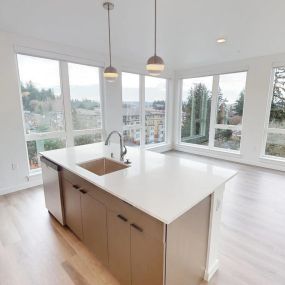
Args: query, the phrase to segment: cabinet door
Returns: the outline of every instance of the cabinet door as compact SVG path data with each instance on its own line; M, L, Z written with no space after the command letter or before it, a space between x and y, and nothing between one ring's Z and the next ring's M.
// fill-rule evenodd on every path
M86 193L81 195L82 222L83 228L83 238L84 242L87 246L96 256L100 261L106 265L108 264L107 239L107 214L106 207L101 203Z
M130 262L130 224L125 217L117 213L108 210L108 239L109 261L109 268L113 275L117 278L121 285L131 285Z
M132 225L131 228L131 267L132 285L163 285L164 265L164 245L163 241L154 238L144 233L142 228Z
M68 181L66 179L62 179L63 192L64 202L65 217L67 226L68 226L81 240L83 236L82 233L82 228L81 211L80 196L81 194L77 186L72 184Z

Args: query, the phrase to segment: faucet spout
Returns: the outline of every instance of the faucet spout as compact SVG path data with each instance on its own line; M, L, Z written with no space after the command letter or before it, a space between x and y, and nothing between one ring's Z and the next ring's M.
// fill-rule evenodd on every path
M123 161L124 161L124 157L127 153L127 149L125 145L123 143L123 138L121 133L115 130L111 132L110 133L107 137L106 142L105 140L105 145L108 145L111 137L114 134L118 134L120 141L120 160Z

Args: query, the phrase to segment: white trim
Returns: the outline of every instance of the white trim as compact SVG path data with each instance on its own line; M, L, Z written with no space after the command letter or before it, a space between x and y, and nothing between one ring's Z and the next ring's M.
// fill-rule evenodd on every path
M103 68L105 64L104 65L104 61L100 60L95 60L87 57L83 57L71 55L66 53L61 53L53 51L43 49L39 48L32 48L27 46L19 45L15 44L17 45L14 45L14 49L15 53L35 57L39 57L53 60L70 62L71 63L75 63L79 64L86 65Z
M271 163L273 162L282 166L284 166L285 160L285 158L275 156L265 155L261 157L260 156L260 161L262 161L266 163Z
M64 120L65 125L66 137L66 147L70 147L74 145L72 134L72 127L73 129L72 122L72 110L71 106L70 93L69 76L68 63L64 61L59 61L60 75L61 89L63 100L64 115L65 121Z
M140 137L140 146L141 148L145 148L145 138L146 134L145 129L145 76L140 74L139 77L139 93L140 111L140 122L141 126Z
M267 133L277 134L281 134L285 135L285 129L275 128L268 128L267 131Z
M226 130L230 129L228 130L233 130L242 131L242 125L235 125L219 124L215 124L214 127L214 129L221 129Z
M148 146L144 149L157 152L161 153L173 150L173 149L171 144L163 143L155 143L157 144L152 144L146 145Z
M88 129L78 130L74 130L73 129L72 134L73 138L75 136L85 135L96 134L101 133L102 135L103 129L99 128L101 129Z
M220 232L221 217L223 200L223 196L225 189L225 183L223 185L217 188L211 196L211 206L210 213L209 232L208 239L207 256L206 269L205 271L204 280L209 281L218 269L219 268L218 251L219 240Z
M196 147L185 146L177 144L176 146L175 144L174 150L195 155L201 156L212 157L210 158L220 159L225 161L229 161L245 165L255 166L256 167L260 167L268 169L272 169L284 172L285 170L285 164L282 160L278 159L269 159L266 155L266 157L259 158L259 160L258 161L245 159L244 156L239 153L226 152L226 156L224 151L205 149L200 149Z
M26 134L25 137L26 141L42 140L49 139L57 138L66 139L66 133L63 131L59 131L57 132L52 132L38 133L34 133Z
M42 185L43 181L42 180L42 176L40 171L39 173L31 175L31 176L25 178L27 179L26 182L16 185L9 187L0 188L0 196L3 195L22 190L33 187Z
M102 139L105 140L107 136L105 130L105 120L106 116L105 99L104 101L105 96L104 81L104 72L103 68L100 67L99 70L99 88L100 98L101 114L102 120L101 118L102 124L101 126L102 130Z
M166 95L165 102L165 114L164 131L164 143L166 143L166 145L169 141L169 112L170 114L168 107L169 109L169 88L170 80L166 80L166 92L165 97Z
M270 79L267 102L265 118L264 119L264 132L262 141L261 145L260 156L261 157L265 156L265 151L267 139L269 122L270 117L271 107L273 95L273 84L275 75L274 68L271 69Z
M212 90L212 95L210 115L209 137L209 144L208 142L209 148L213 148L214 147L215 131L215 127L217 119L217 107L218 103L219 85L219 76L215 75L214 77L213 75Z
M176 89L178 96L176 102L178 103L175 105L175 109L174 109L176 114L175 115L176 120L175 121L174 126L176 126L176 131L174 134L175 138L174 139L174 143L177 144L182 142L181 139L181 133L182 109L182 99L183 85L183 81L184 80L180 79L176 81L177 83L177 91Z
M18 58L17 53L14 53L15 66L16 66L17 73L18 91L19 89L18 95L18 99L20 102L21 109L22 127L23 136L25 137L25 147L26 165L28 170L31 171L30 165L29 163L28 148L26 138L26 131L25 124L24 111L22 98L21 85L20 74L19 69Z

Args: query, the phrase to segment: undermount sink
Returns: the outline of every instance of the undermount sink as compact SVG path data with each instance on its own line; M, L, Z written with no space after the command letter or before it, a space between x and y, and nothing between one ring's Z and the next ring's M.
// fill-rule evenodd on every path
M77 165L97 175L101 176L117 171L127 168L128 166L122 163L117 162L113 160L106 158L102 158L98 159L86 162Z

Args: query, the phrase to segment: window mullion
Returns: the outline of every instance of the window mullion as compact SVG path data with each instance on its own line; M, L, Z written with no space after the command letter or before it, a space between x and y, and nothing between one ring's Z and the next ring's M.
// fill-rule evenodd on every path
M215 128L216 122L218 98L219 90L219 75L215 75L213 78L212 96L211 105L210 125L209 134L209 148L213 148L214 146Z
M66 139L67 148L74 145L73 135L72 116L72 111L70 97L69 77L68 72L68 63L64 61L60 61L60 71L61 83L63 99L65 118Z
M140 104L141 122L141 129L140 136L141 136L140 140L140 144L141 148L145 148L145 77L142 75L140 75L140 79L139 83L140 87L139 90L140 88L139 94L140 92Z
M105 121L105 112L104 95L105 97L104 90L104 86L103 81L104 83L104 77L103 72L104 74L103 68L99 68L99 84L100 100L101 110L102 132L102 137L104 141L106 138Z

